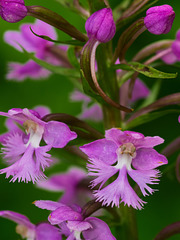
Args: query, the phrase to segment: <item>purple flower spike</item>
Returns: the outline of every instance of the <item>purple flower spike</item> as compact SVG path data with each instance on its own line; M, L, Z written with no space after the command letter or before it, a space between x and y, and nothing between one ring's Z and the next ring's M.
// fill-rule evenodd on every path
M114 205L119 207L119 203L123 202L126 204L140 210L145 202L141 200L130 185L128 179L128 175L137 183L140 188L143 195L145 196L154 192L154 190L149 187L149 184L158 184L158 178L160 175L159 171L154 168L168 163L165 157L154 150L153 147L164 142L164 140L158 136L154 137L146 137L142 134L130 131L123 131L113 128L106 132L105 139L98 140L80 147L81 151L88 155L90 163L87 165L90 175L96 178L92 182L91 186L94 187L100 183L100 186L98 190L94 191L94 196L104 205ZM108 179L109 179L116 174L118 175L115 181L104 187L103 186Z
M0 14L3 20L4 20L11 23L15 23L21 21L25 16L26 18L27 13L27 9L24 3L24 0L0 0Z
M104 8L92 14L87 20L85 26L89 39L93 38L100 42L105 43L111 40L114 36L116 31L116 27L113 19L112 10L109 8Z
M8 162L10 166L4 169L0 170L0 174L6 173L6 177L12 176L11 181L15 182L16 180L21 181L27 182L32 181L33 183L46 176L43 173L46 167L49 167L52 161L51 155L47 153L52 147L57 148L62 148L70 141L77 137L76 133L71 131L67 125L63 123L54 121L46 122L42 121L40 115L35 110L21 109L16 109L8 110L8 113L0 112L0 115L5 116L9 118L25 128L27 135L22 131L18 128L13 128L13 123L10 124L11 128L9 133L7 133L0 137L1 142L3 146L2 151L4 155L4 159ZM40 108L39 109L42 115L49 110L48 109ZM47 145L41 146L40 145L42 138Z
M53 226L48 223L41 223L37 225L32 224L27 217L21 214L11 211L0 211L0 217L6 218L18 224L16 227L16 232L21 235L21 236L23 239L25 238L29 240L62 240L62 238L61 234L57 228Z
M146 13L146 17L144 19L144 23L148 31L152 33L153 34L159 35L162 34L167 34L171 29L175 16L175 12L174 12L172 7L168 5L163 5L161 6L156 6L148 9Z
M53 27L42 21L36 20L34 24L31 23L27 24L22 24L20 27L20 31L6 31L4 35L4 39L6 43L7 43L19 51L23 51L22 50L21 46L29 52L34 52L36 57L49 63L55 65L60 65L68 68L68 64L63 57L61 59L53 54L50 49L55 45L51 42L36 36L31 32L30 27L36 33L40 35L44 35L56 40L57 36L55 31ZM22 81L27 78L36 79L40 79L47 78L51 73L50 71L42 67L35 62L30 60L24 64L13 62L9 63L9 70L7 75L7 79L12 80ZM67 47L63 46L59 46L59 51L62 51L63 55L66 54Z
M77 204L84 205L86 200L87 200L88 196L90 197L90 193L89 189L84 189L78 185L84 178L85 180L86 175L85 171L79 168L74 167L70 169L69 168L68 172L57 174L50 176L47 180L45 179L37 183L37 187L51 191L58 192L64 192L63 196L60 198L59 202L60 202L67 205Z
M42 201L35 201L35 205L40 208L50 210L52 211L48 218L49 222L53 225L59 224L57 225L59 225L61 229L61 233L66 236L68 240L80 240L81 238L81 232L85 240L102 240L106 239L111 240L116 240L116 239L112 234L107 224L98 218L92 217L83 218L82 213L82 209L78 206L70 207L65 205L57 206L55 210L55 202L51 201L44 201L40 200ZM60 204L59 202L58 205Z

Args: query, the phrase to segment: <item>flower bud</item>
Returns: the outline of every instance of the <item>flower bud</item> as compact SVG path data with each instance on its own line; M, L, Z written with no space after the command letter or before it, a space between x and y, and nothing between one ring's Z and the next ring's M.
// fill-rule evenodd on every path
M104 8L92 14L87 20L85 26L87 33L88 37L96 39L97 41L105 43L111 40L114 36L116 31L116 27L113 19L112 10L109 8Z
M148 9L146 13L146 17L144 19L144 23L148 31L152 33L153 34L159 35L162 34L167 34L171 29L175 16L175 12L174 12L172 7L168 5L163 5L161 6L156 6Z
M13 23L20 21L27 15L27 9L24 3L24 0L0 0L0 15L2 18L4 20L8 22Z

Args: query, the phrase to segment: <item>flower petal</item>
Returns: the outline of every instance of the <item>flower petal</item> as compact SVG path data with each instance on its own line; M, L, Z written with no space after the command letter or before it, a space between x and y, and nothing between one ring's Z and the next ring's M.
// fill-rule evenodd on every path
M43 172L45 169L45 168L50 166L53 162L53 161L50 157L52 156L46 152L51 150L51 146L47 145L45 146L39 147L34 149L34 155L36 163L36 168L42 168Z
M20 225L23 225L30 229L35 229L35 225L31 223L29 219L25 216L21 214L11 211L0 211L0 217L6 218L11 220Z
M146 85L139 79L136 79L134 87L132 94L132 96L131 101L133 102L143 98L146 98L149 94L150 92Z
M87 103L91 102L91 98L83 93L77 90L75 90L71 93L70 98L70 100L73 101L77 102L82 101Z
M92 228L92 226L88 221L84 220L82 221L68 221L67 226L70 230L71 231L76 231L81 232L90 228Z
M123 144L125 143L129 143L129 142L134 144L136 147L136 143L140 141L142 139L144 139L144 135L140 133L131 131L124 131L124 132L119 129L115 128L114 128L107 130L105 135L106 139L113 141L117 144L118 147Z
M77 136L77 134L69 129L69 127L65 124L61 122L53 121L49 121L51 122L48 122L45 128L43 137L45 142L50 145L51 145L55 148L62 148L66 146L68 142L76 138Z
M96 103L92 105L89 107L85 108L84 107L82 112L79 116L80 120L81 119L87 120L86 119L93 121L98 122L102 121L103 117L103 113L101 107Z
M60 207L55 210L50 214L48 218L49 222L53 225L59 224L65 221L82 221L83 219L81 214L75 211L71 208L67 206L63 206L61 207Z
M16 49L22 52L22 47L21 49L20 45L24 48L29 52L35 51L35 49L33 45L32 46L32 42L27 41L24 37L22 33L17 31L6 31L4 35L4 41ZM30 32L30 29L29 30Z
M132 164L135 169L142 170L148 170L153 169L157 167L168 163L166 157L160 154L155 150L153 149L147 148L145 149L139 149L135 152L137 153L136 157L132 160Z
M129 176L137 183L140 188L142 193L144 196L149 195L148 193L152 194L155 190L149 187L147 184L158 184L159 179L157 179L160 175L158 170L134 170L132 169L128 171Z
M68 188L75 187L86 175L85 171L83 169L72 167L74 168L69 169L68 172L65 173L55 174L49 177L48 178L47 180L43 180L38 182L37 185L39 188L46 189L50 191L60 192L66 190L68 191Z
M61 203L48 200L37 200L39 201L35 201L34 204L35 206L39 208L53 211L62 206L65 206Z
M124 205L128 204L128 207L131 206L136 209L141 209L143 205L145 202L141 200L129 184L127 176L127 172L126 167L123 167L120 171L117 179L106 187L100 190L94 191L94 195L97 200L98 201L102 202L102 205L107 205L108 207L111 203L112 208L115 204L115 206L119 207L119 203L124 202Z
M10 166L6 168L0 170L0 174L6 173L6 178L10 177L8 176L13 176L11 180L11 181L15 182L17 179L19 183L21 181L28 183L26 182L32 181L33 183L39 180L40 179L45 177L45 176L39 167L37 169L36 162L34 159L34 149L30 144L20 159L16 160L16 162Z
M87 230L83 231L83 235L85 239L92 240L106 240L104 239L112 240L116 240L116 239L112 234L107 224L103 221L97 218L91 217L87 217L89 218L84 219L92 225L92 228L91 228Z
M30 23L21 25L21 32L23 36L24 40L25 40L33 45L34 49L38 50L38 49L43 47L43 49L46 45L50 45L54 44L44 39L40 38L36 36L31 32L30 27L32 28L32 29L36 34L43 35L47 36L55 40L56 40L57 36L54 28L50 25L42 21L37 19L34 24Z
M100 184L99 188L102 188L106 181L118 172L118 169L117 169L112 166L110 166L102 161L92 160L91 159L89 160L90 164L87 164L87 167L89 171L89 173L88 175L95 177L91 182L91 186L93 189L96 185Z
M164 142L164 138L163 140L162 138L158 136L151 137L147 136L149 137L144 137L144 139L140 140L136 143L136 147L137 149L140 148L152 148L157 145L162 144Z
M176 56L173 52L171 52L165 55L161 58L166 64L173 64L178 61L177 57Z
M37 106L34 108L32 109L35 110L37 113L38 111L38 115L39 114L41 118L48 114L50 114L51 111L50 111L49 107L45 106Z
M100 139L88 144L86 144L80 147L81 151L83 151L89 158L97 161L101 161L109 165L114 164L117 160L117 155L116 153L117 147L115 143L111 141L104 139Z
M14 62L9 63L8 66L9 68L8 73L6 76L8 80L13 80L22 81L27 78L34 79L39 79L37 80L43 79L48 77L51 73L50 71L46 69L41 67L41 66L34 62L34 61L31 60L23 64L18 63Z
M43 223L39 224L36 228L36 240L62 240L62 237L59 231L59 229L47 223Z
M39 181L37 184L38 187L41 188L51 191L59 192L64 191L64 193L59 202L69 205L72 203L78 203L79 201L78 194L78 190L82 190L83 189L78 189L78 185L82 179L83 179L87 176L86 175L85 171L79 168L70 168L68 172L64 173L53 175L46 180Z
M22 154L26 151L26 147L23 140L24 134L23 132L18 131L14 131L6 134L6 138L3 139L3 145L2 152L4 156L5 159L10 160L14 162L15 162L18 157L20 158Z

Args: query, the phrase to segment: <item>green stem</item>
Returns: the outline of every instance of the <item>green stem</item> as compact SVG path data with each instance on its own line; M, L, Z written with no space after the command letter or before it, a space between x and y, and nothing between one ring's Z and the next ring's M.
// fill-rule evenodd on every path
M108 94L110 98L116 102L119 102L119 89L116 76L116 72L114 69L110 69L109 67L112 59L112 46L110 41L109 43L100 45L97 51L98 74L99 78L99 83L102 87L103 90ZM114 127L121 127L121 123L120 110L110 107L112 106L103 105L104 123L105 129L108 129Z
M137 229L136 216L135 212L136 210L131 207L125 206L123 206L122 203L119 209L121 222L120 235L119 239L124 240L138 240L138 234Z

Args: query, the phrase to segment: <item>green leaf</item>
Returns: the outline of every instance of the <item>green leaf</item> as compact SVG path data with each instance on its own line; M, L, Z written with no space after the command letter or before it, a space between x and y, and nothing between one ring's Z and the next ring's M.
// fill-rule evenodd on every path
M49 37L44 35L40 35L34 32L30 26L30 28L31 32L36 36L48 41L60 44L69 45L79 46L83 46L85 44L81 42L82 41L74 40L65 40L67 41L54 40Z
M130 129L138 126L152 121L159 118L164 116L168 114L177 113L179 114L179 110L175 109L169 109L171 110L167 110L156 112L150 113L142 115L134 119L126 124L125 124L123 128L128 129Z
M80 67L80 63L79 63L75 54L75 50L74 47L69 47L68 49L67 56L68 54L68 59L72 66L78 69L79 71Z
M78 29L71 24L65 19L60 15L52 11L47 8L40 6L27 6L28 14L30 16L34 17L43 21L58 29L59 29L67 34L72 37L80 41L85 42L89 39L88 38L85 34L81 33Z
M142 74L148 77L153 78L166 79L175 78L177 77L177 73L168 73L162 72L150 66L146 65L136 62L130 62L126 64L117 64L112 67L116 69L130 70L128 71L133 70ZM123 66L126 65L128 66Z
M118 69L130 71L132 70L132 67L127 64L117 64L113 65L113 67L114 69Z

